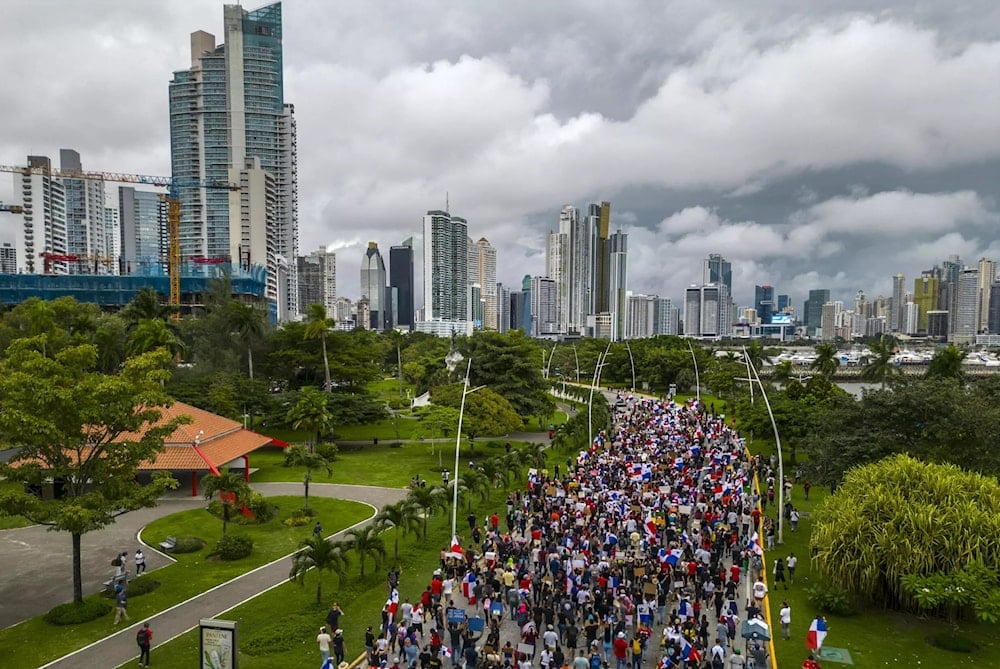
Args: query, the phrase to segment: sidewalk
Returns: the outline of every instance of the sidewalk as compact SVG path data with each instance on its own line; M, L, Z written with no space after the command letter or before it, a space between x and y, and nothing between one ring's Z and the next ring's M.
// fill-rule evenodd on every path
M106 637L43 666L45 668L76 669L80 667L113 668L134 660L138 655L134 637L137 626L148 621L155 634L152 653L155 657L157 647L197 626L200 618L213 618L261 593L288 581L289 556L285 556L144 620L134 619L125 627ZM348 499L368 504L376 508L401 500L406 496L406 490L339 484L314 484L310 490L314 496ZM300 494L300 483L264 483L252 486L266 495ZM332 536L339 540L349 527L345 529ZM176 508L168 508L161 515L174 512ZM370 518L358 524L370 522Z

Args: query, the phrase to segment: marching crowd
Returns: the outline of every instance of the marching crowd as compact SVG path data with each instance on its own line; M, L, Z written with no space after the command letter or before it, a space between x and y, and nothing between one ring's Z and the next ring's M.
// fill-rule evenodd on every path
M754 489L755 479L773 489L775 475L769 463L748 455L742 440L723 420L694 400L684 404L621 395L616 405L613 431L600 433L588 449L549 470L531 470L526 488L507 497L505 519L496 512L481 522L470 514L468 539L464 548L457 537L442 551L440 565L421 596L399 600L398 574L390 573L388 597L378 629L368 628L365 642L368 665L393 669L435 669L464 666L468 669L576 669L769 668L764 610L768 588L764 581L761 536L767 536L770 518L760 512L768 500ZM317 639L327 666L345 668L338 614L331 617ZM774 560L774 587L794 582L796 557ZM782 634L787 637L792 611L784 602L780 615Z

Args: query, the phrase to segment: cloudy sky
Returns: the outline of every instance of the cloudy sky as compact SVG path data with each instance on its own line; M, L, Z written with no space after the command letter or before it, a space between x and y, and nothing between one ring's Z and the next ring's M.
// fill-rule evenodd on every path
M679 299L686 285L700 280L703 257L715 251L732 261L737 304L751 303L754 283L770 283L800 308L809 288L830 288L836 298L851 300L856 290L890 295L892 273L914 275L954 253L971 264L983 255L1000 260L1000 6L995 0L936 2L839 0L599 1L287 0L284 4L286 100L295 104L298 121L301 249L332 244L338 251L340 293L355 297L363 245L372 239L385 248L419 232L423 211L443 207L448 192L452 211L469 219L472 237L486 236L498 249L498 275L507 284L544 271L544 237L563 205L611 200L613 224L630 233L629 288ZM159 174L169 173L167 85L173 71L189 66L189 32L200 29L221 35L222 3L214 0L2 0L0 91L0 164L23 164L27 153L57 156L59 147L76 148L88 169ZM11 199L13 178L0 174L0 199Z

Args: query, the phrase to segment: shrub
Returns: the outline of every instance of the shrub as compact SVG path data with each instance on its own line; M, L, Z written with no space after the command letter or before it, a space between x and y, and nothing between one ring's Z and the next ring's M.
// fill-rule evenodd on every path
M840 616L850 616L856 613L849 595L843 588L833 585L817 584L806 588L807 599L815 608L824 613Z
M271 520L277 512L278 507L270 502L265 496L253 490L244 503L254 516L253 520L240 515L249 522L265 523Z
M85 599L81 604L71 603L61 604L48 611L43 618L48 624L61 626L81 624L95 620L108 614L113 608L111 603L99 598Z
M948 632L943 632L931 636L927 638L928 643L934 646L948 651L966 653L971 653L979 650L979 645L974 641L965 636Z
M326 460L331 462L335 460L339 450L337 444L329 442L323 442L316 446L315 452Z
M395 397L387 399L387 403L390 409L397 410L404 410L410 408L410 400L406 398Z
M161 583L147 576L146 577L140 576L128 582L127 594L129 598L135 597L150 593L159 587ZM101 593L102 598L114 599L116 593L107 590Z
M176 543L172 553L191 553L199 551L204 547L206 542L200 538L189 536L176 537Z
M313 518L316 514L315 510L302 508L303 509L297 509L292 512L291 516L283 521L283 524L289 527L297 527L311 524Z
M249 536L243 535L236 535L230 534L219 541L215 548L214 554L218 556L220 560L230 561L242 559L249 556L252 552L253 546L253 541Z

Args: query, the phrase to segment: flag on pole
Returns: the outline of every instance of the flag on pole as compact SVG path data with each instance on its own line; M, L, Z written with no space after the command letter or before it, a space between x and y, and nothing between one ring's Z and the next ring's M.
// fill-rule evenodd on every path
M681 601L678 610L678 616L683 620L685 620L693 615L692 605L686 599Z
M656 523L653 519L651 514L647 514L644 524L648 540L655 541L657 537L658 532Z
M668 554L666 554L664 561L670 565L671 567L675 567L678 563L683 553L682 549L676 548L670 550Z
M398 607L399 597L399 593L397 588L393 588L389 597L386 602L386 607L387 605L390 617L394 617L396 613Z
M682 645L681 654L683 659L689 662L694 663L700 662L701 658L700 654L697 649L686 638L682 637Z
M825 620L821 616L817 616L812 622L807 633L807 647L812 650L820 650L827 633L827 628Z
M750 543L750 547L753 552L757 555L763 555L764 553L759 541L759 536L757 532L754 532L751 538Z

